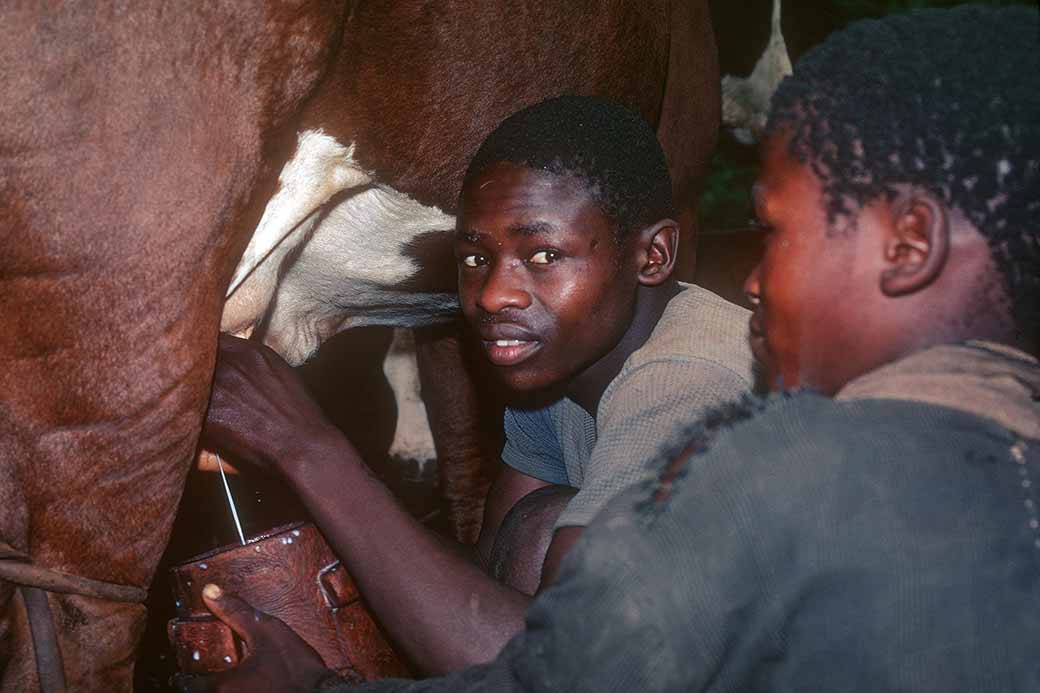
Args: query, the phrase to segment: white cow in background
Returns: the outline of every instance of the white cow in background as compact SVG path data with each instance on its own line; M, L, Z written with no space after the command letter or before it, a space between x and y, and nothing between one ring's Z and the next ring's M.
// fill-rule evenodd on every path
M766 124L771 99L783 78L793 73L793 69L781 28L781 0L773 0L770 38L766 48L756 63L751 74L745 78L727 75L722 78L722 119L725 126L730 128L737 140L743 144L750 145L758 142Z

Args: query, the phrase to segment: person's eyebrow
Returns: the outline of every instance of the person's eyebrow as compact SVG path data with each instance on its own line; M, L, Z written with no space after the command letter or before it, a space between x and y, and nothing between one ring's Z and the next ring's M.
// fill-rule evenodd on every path
M558 227L548 222L540 221L518 223L507 228L507 233L511 235L532 236L547 236L558 232ZM488 235L487 233L475 228L456 229L455 236L456 241L474 244L480 243L482 239Z
M534 222L528 222L515 225L508 228L509 235L535 236L542 235L550 235L558 231L557 227L550 223L542 221L536 221Z

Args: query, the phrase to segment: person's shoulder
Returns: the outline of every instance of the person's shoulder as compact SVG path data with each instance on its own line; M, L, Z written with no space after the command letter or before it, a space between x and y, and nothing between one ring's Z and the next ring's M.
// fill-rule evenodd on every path
M669 304L664 315L674 315L682 319L696 319L700 321L717 321L722 328L734 327L739 331L746 333L748 321L751 313L748 309L731 302L706 288L691 283L679 282L679 291Z
M951 455L972 456L964 451L1003 445L1002 429L968 413L921 402L892 399L836 401L808 390L745 398L716 408L670 438L655 457L655 467L642 489L641 503L653 505L653 500L688 495L695 504L701 494L740 497L749 503L765 506L796 507L799 503L822 504L822 498L836 494L850 483L878 484L895 488L905 484L906 461L912 459L921 478L948 473Z
M669 304L684 310L703 311L716 311L740 320L746 320L750 314L749 310L728 300L708 289L696 284L684 282L677 282L680 290Z
M751 395L712 408L694 422L679 428L659 446L642 481L629 487L606 506L592 525L605 525L616 533L625 525L640 533L655 527L671 533L717 521L722 515L740 523L752 517L770 519L759 527L781 534L819 529L847 511L845 504L852 490L882 489L906 496L910 505L923 484L907 482L907 461L912 459L915 478L928 483L945 476L964 486L966 475L950 474L951 453L987 443L999 430L968 414L928 404L903 400L838 401L810 391L791 391L762 397Z
M626 370L633 370L650 363L685 363L696 362L715 365L734 373L749 385L754 381L754 362L748 339L750 312L697 285L680 283L680 291L671 299L647 342L631 356L626 364Z
M863 479L870 478L885 484L902 477L907 459L915 459L918 466L942 470L952 451L988 448L990 438L1003 440L1002 429L977 416L932 404L904 399L872 399L837 401L810 391L792 391L761 398L746 394L741 400L718 403L677 426L653 455L647 484L635 496L661 497L660 483L671 497L681 489L698 495L708 488L714 493L746 493L757 488L764 496L757 501L790 503L811 502L816 494L827 494L849 482L850 472ZM696 483L685 484L684 479L694 475Z
M740 453L741 457L753 462L785 456L800 461L806 460L805 451L811 448L818 452L824 448L837 459L844 455L859 454L868 449L899 448L911 437L945 436L947 430L963 428L970 423L974 430L976 417L926 403L898 399L837 401L809 390L795 390L760 397L749 395L742 400L717 407L679 433L662 452L662 457L668 457L668 447L677 454L691 445L690 441L710 441L698 445L698 452L718 448ZM766 456L748 454L759 449L769 452ZM961 421L967 416L971 422Z

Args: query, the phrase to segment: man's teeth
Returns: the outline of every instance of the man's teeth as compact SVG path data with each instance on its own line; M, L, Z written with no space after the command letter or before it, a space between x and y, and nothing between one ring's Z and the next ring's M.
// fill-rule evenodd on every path
M516 340L496 340L494 345L501 347L507 347L518 346L527 343L526 341Z

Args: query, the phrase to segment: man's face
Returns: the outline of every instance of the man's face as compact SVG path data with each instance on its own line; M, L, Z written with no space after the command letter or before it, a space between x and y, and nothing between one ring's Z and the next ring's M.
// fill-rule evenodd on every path
M530 392L567 384L610 351L618 343L631 321L637 284L635 274L622 271L612 223L576 180L502 162L492 165L463 190L455 244L462 309L495 373L507 387L519 392Z
M886 307L878 289L878 261L884 257L883 237L879 230L884 215L873 206L854 211L856 227L829 232L821 183L809 166L800 164L787 153L787 138L777 135L766 142L762 173L755 187L756 209L760 222L769 228L764 257L748 278L744 289L756 304L751 323L751 343L756 359L763 365L771 390L807 387L831 396L851 379L887 361L886 344L891 328L885 318Z

